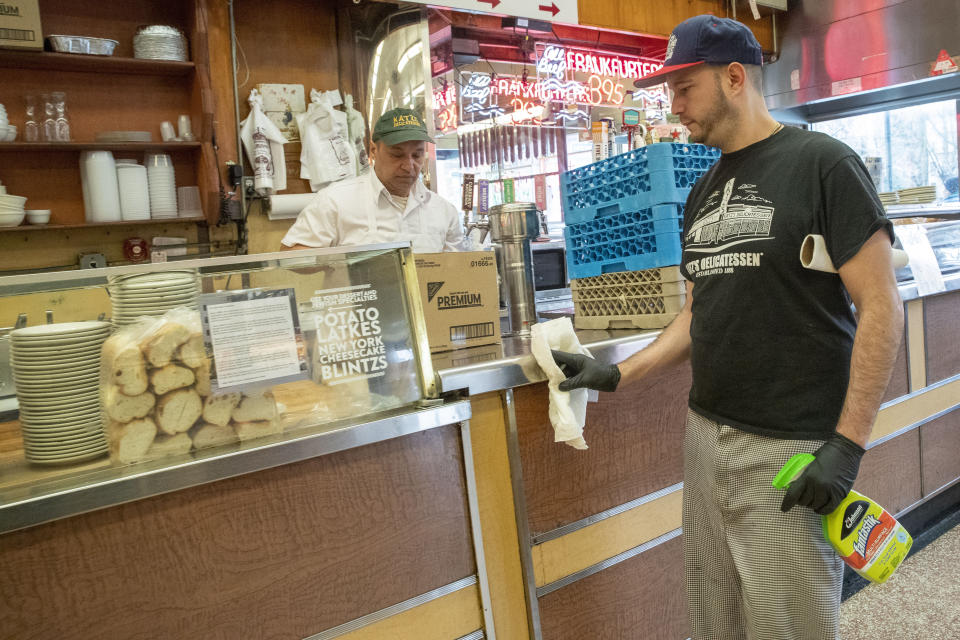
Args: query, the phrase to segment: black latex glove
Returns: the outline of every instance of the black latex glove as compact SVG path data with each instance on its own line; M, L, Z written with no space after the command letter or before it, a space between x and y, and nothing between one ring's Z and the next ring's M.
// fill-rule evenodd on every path
M620 380L620 369L615 365L606 365L584 355L551 350L555 362L567 378L558 385L559 391L569 391L579 388L585 388L608 392L614 392Z
M809 507L821 516L831 513L849 493L857 476L861 457L866 452L863 448L839 433L833 433L830 437L814 454L816 459L807 466L801 475L790 484L781 506L781 511L786 512L797 505Z

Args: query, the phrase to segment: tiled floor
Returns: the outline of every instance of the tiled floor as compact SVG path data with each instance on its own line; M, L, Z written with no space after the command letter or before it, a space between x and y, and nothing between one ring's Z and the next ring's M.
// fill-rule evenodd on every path
M846 640L956 640L960 637L960 525L950 522L952 527L908 558L892 577L884 584L871 584L844 601L841 610L841 639Z

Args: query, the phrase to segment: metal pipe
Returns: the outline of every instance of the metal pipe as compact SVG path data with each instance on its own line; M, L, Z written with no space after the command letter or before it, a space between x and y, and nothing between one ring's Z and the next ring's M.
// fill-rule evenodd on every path
M229 21L231 45L231 59L232 65L231 72L233 84L235 104L234 104L236 123L235 128L238 159L240 167L243 168L243 149L240 130L239 90L237 80L237 51L236 26L234 14L234 0L228 0ZM240 196L241 214L245 218L247 210L246 195L241 183L241 187L238 190ZM217 172L221 171L221 167L217 167ZM238 247L240 243L240 239L238 235Z

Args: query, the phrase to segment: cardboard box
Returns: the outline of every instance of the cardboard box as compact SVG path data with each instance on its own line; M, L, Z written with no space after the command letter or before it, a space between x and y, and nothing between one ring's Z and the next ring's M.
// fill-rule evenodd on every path
M414 254L431 353L481 345L500 344L499 296L495 254L490 251Z
M0 0L0 48L30 49L39 50L44 48L38 0Z

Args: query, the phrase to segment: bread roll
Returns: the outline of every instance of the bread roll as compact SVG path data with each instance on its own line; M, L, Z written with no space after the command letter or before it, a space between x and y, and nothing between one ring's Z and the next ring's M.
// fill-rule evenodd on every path
M209 359L204 359L202 363L194 369L196 380L196 390L200 395L205 397L212 394L210 373L211 367Z
M201 415L202 411L202 399L194 389L179 389L163 396L157 401L156 420L158 427L166 434L173 435L184 432L190 429Z
M269 435L282 433L282 429L279 420L263 420L261 421L235 422L234 428L238 437L241 441L249 440Z
M180 362L188 367L195 368L200 366L207 357L206 351L203 340L202 334L197 333L190 336L190 338L180 346L177 353L177 357Z
M109 381L118 386L122 393L133 396L141 394L147 390L148 379L145 362L141 351L136 343L130 339L121 335L114 335L104 343L102 351L102 363L105 368L104 372L108 373Z
M175 322L164 322L157 330L152 332L142 340L139 345L149 363L155 367L162 367L170 363L178 348L191 337L191 332L187 327Z
M277 419L277 412L276 403L272 393L268 391L261 394L255 395L244 395L238 406L233 411L232 416L234 421L239 422L271 421Z
M205 399L202 416L205 421L214 425L225 426L230 422L233 410L237 407L242 397L240 393L227 393L227 394L211 396Z
M134 396L123 394L117 386L111 386L106 389L104 396L104 405L108 415L117 422L126 423L132 420L145 417L155 405L155 397L151 392L145 392Z
M157 436L145 455L147 459L175 455L181 455L187 453L191 450L193 443L190 437L187 433L182 433L172 436Z
M116 451L117 459L123 463L130 463L139 461L145 458L154 440L157 430L156 424L148 417L130 422L119 429L116 434Z
M193 384L195 380L195 376L192 370L188 368L173 364L169 364L165 366L154 370L150 374L150 383L154 392L158 395L163 395L173 390L189 386Z
M223 426L205 423L202 423L195 431L193 435L193 443L195 448L198 449L233 443L237 441L237 435L233 428L229 426Z

